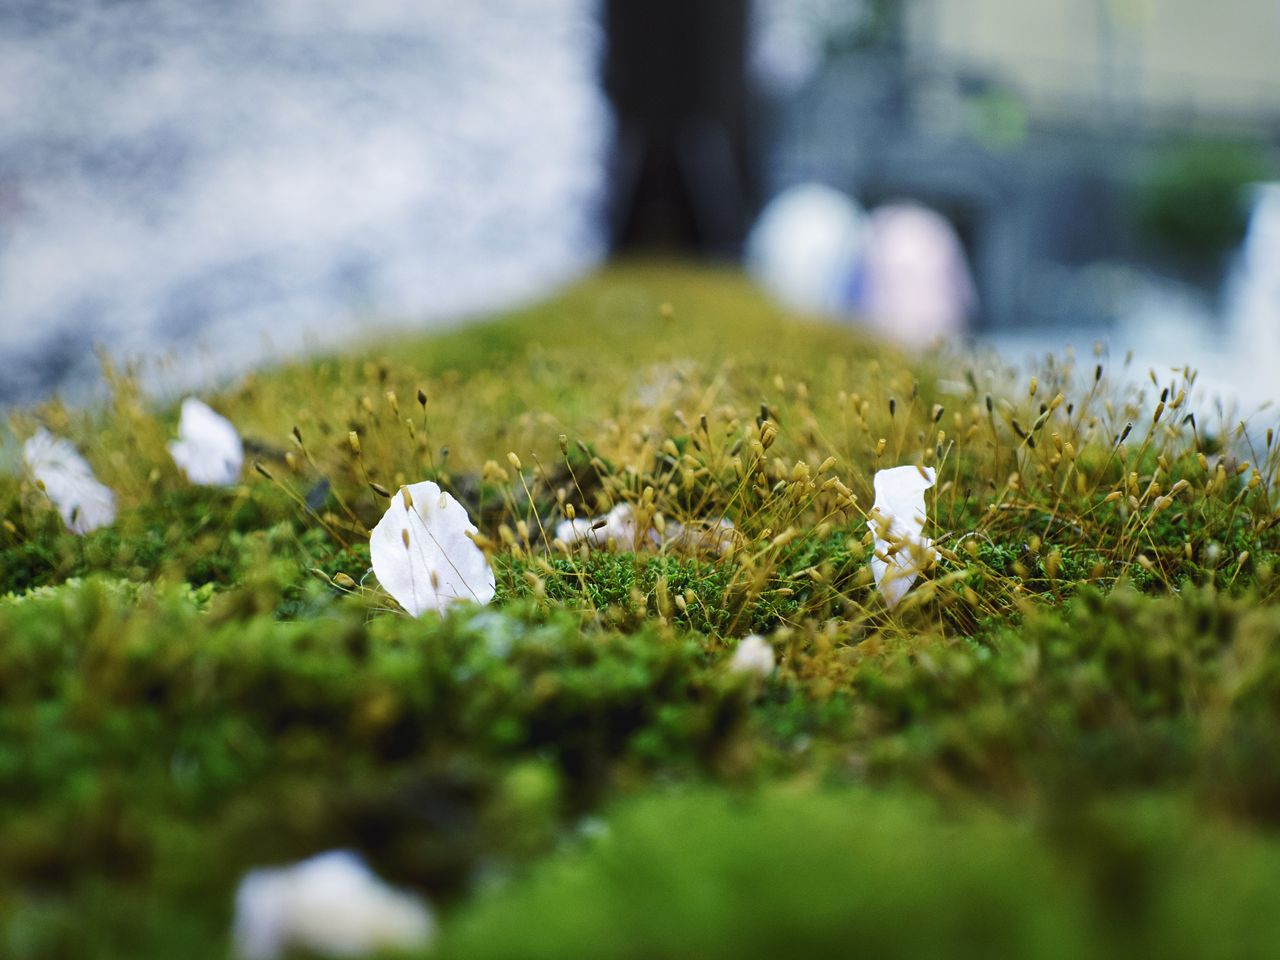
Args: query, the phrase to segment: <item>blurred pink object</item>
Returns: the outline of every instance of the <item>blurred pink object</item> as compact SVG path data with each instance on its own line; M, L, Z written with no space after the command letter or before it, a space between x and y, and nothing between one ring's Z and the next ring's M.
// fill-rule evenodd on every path
M879 333L917 347L962 333L975 303L975 292L961 245L950 223L938 213L917 204L903 203L883 206L872 212L865 263L863 307L868 321Z

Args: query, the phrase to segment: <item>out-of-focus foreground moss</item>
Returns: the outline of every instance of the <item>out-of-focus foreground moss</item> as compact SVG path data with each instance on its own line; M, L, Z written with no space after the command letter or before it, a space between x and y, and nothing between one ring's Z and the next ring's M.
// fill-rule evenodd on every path
M909 360L854 333L784 317L732 274L644 265L612 269L535 308L450 333L256 374L210 401L240 427L255 461L237 487L214 492L187 486L164 452L176 411L145 402L130 374L117 374L107 413L48 407L14 416L19 437L40 423L73 439L122 502L116 524L83 538L70 536L29 479L0 479L0 955L16 957L225 957L233 890L243 871L341 846L361 851L384 878L426 893L443 913L442 956L1106 955L1259 956L1280 934L1280 615L1272 566L1280 544L1273 491L1279 458L1265 424L1210 418L1194 402L1194 371L1129 371L1106 356L1046 358L1032 378L985 359L939 354ZM398 484L433 478L469 506L499 579L495 604L412 621L368 575L367 533ZM939 560L896 611L886 611L869 577L871 475L901 462L938 468L928 508ZM654 526L735 524L722 549L645 541L613 552L556 542L555 523L622 503ZM733 647L750 631L767 636L780 664L767 681L729 671Z

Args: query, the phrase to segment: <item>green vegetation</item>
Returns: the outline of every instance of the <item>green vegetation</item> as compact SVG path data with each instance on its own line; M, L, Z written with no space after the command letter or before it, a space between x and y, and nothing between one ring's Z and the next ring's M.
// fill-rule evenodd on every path
M553 859L513 890L483 899L456 922L442 954L455 957L643 957L912 956L926 957L1245 956L1280 935L1271 888L1280 864L1280 844L1249 839L1222 825L1203 826L1180 804L1139 799L1100 808L1057 830L1036 834L1005 818L966 809L962 821L907 793L854 788L802 793L774 788L745 799L698 791L646 800L621 812L606 835Z
M1031 379L987 358L938 354L910 359L852 332L781 315L735 275L658 264L611 268L550 302L473 327L254 374L211 400L245 435L254 463L230 490L191 488L166 454L177 411L145 402L130 374L112 374L113 403L101 414L49 406L13 417L17 437L41 424L74 440L121 502L115 525L73 537L29 478L0 477L0 955L7 957L226 957L234 888L243 871L341 846L359 850L383 878L425 893L442 913L440 956L771 956L842 951L894 956L1257 956L1274 943L1280 880L1280 617L1275 483L1280 460L1267 425L1212 421L1190 403L1195 374L1114 369L1109 357L1047 358ZM409 619L369 575L367 536L399 485L433 478L468 506L499 581L494 605ZM927 505L938 560L895 610L886 610L868 571L873 471L909 462L938 469ZM733 534L609 550L555 540L556 524L626 503L642 527L709 532L725 516ZM779 666L767 680L728 669L737 641L752 631L768 637Z
M1218 266L1224 256L1242 239L1247 221L1248 199L1244 193L1247 185L1269 179L1265 153L1257 144L1205 139L1170 143L1157 154L1137 194L1137 217L1142 231L1162 252L1182 259L1187 263L1206 262Z

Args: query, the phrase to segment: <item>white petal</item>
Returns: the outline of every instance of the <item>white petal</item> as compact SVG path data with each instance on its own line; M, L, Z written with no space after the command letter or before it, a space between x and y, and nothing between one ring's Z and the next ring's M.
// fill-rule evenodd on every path
M270 960L277 957L287 949L290 933L288 929L288 876L285 870L258 869L249 872L242 880L236 892L233 937L237 955L245 960Z
M237 483L243 464L244 456L241 438L230 421L218 414L200 400L189 396L183 401L178 429L180 438L168 445L172 457L191 482L202 485L227 486Z
M875 537L874 553L870 564L875 581L890 609L897 605L933 557L932 542L922 534L926 520L925 491L934 485L936 477L934 469L909 465L878 471L874 478L875 500L868 523Z
M556 529L556 537L570 545L585 542L594 547L601 548L610 547L622 551L630 551L636 548L637 525L634 518L633 507L624 503L614 506L607 515L589 520L578 518L560 523ZM656 539L656 531L650 530L650 536Z
M636 522L633 509L630 504L623 503L614 506L605 517L605 526L594 533L601 543L607 545L612 541L614 549L625 552L637 550L637 541L638 526Z
M693 522L685 526L668 522L667 528L666 542L678 545L690 550L710 552L723 555L734 543L734 524L727 518L721 517L708 522Z
M581 518L568 519L558 524L555 530L555 537L570 546L586 541L597 546L601 545L593 532L592 527L598 521Z
M464 507L450 495L442 492L434 482L424 481L407 487L412 500L412 507L407 507L402 493L394 496L390 506L371 534L370 549L373 570L382 586L411 615L418 616L428 610L444 611L454 601L490 602L495 593L495 576L484 554L468 535L477 533Z
M729 664L730 671L738 672L754 673L766 679L774 670L775 664L773 649L763 637L752 633L741 640Z
M652 525L642 534L636 521L634 509L629 503L617 504L607 515L589 520L578 518L563 521L556 526L555 537L570 546L585 542L597 548L609 547L621 551L632 551L644 546L646 542L655 548L668 544L694 550L723 553L733 544L734 528L732 521L722 517L706 523L692 523L686 526L672 520L666 521L662 535Z
M885 601L887 607L891 609L897 605L913 585L920 571L926 565L913 559L908 547L900 547L899 552L891 556L887 562L879 557L891 549L890 542L876 539L876 553L870 561L874 579ZM930 549L930 543L926 540L923 545L924 550Z
M43 484L46 493L71 531L78 534L84 534L111 523L115 517L116 505L114 493L99 481L88 464L69 441L55 437L42 428L24 443L23 458L32 475Z
M236 895L233 937L237 954L245 960L273 960L289 950L300 949L327 956L357 956L380 950L423 949L433 941L436 926L430 910L420 899L386 885L370 871L360 858L347 851L329 851L287 868L255 870L244 876Z

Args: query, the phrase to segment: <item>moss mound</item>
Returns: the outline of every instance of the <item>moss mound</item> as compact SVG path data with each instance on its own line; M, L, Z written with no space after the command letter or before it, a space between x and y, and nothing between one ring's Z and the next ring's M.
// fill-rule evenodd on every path
M145 402L132 372L109 372L110 402L98 413L47 405L12 417L18 438L40 425L73 439L121 502L115 524L84 537L71 536L30 477L0 476L0 952L16 958L226 956L234 887L244 871L342 846L360 851L383 877L427 895L443 914L442 955L767 955L858 950L901 956L1166 952L1172 956L1256 955L1270 944L1280 786L1280 620L1273 567L1280 543L1273 486L1280 460L1267 424L1223 421L1194 406L1194 370L1143 376L1106 358L1047 357L1032 376L986 358L940 353L908 358L852 332L782 315L733 274L643 263L611 269L536 307L465 329L256 373L210 401L240 428L254 461L235 488L190 487L165 452L177 411ZM468 506L499 581L495 604L409 619L369 574L368 533L400 484L431 478ZM887 610L868 571L873 472L908 462L937 469L927 527L939 556L899 607ZM602 516L625 504L642 534L610 548L556 538L565 519ZM766 635L779 664L766 680L729 670L733 648L751 632Z

